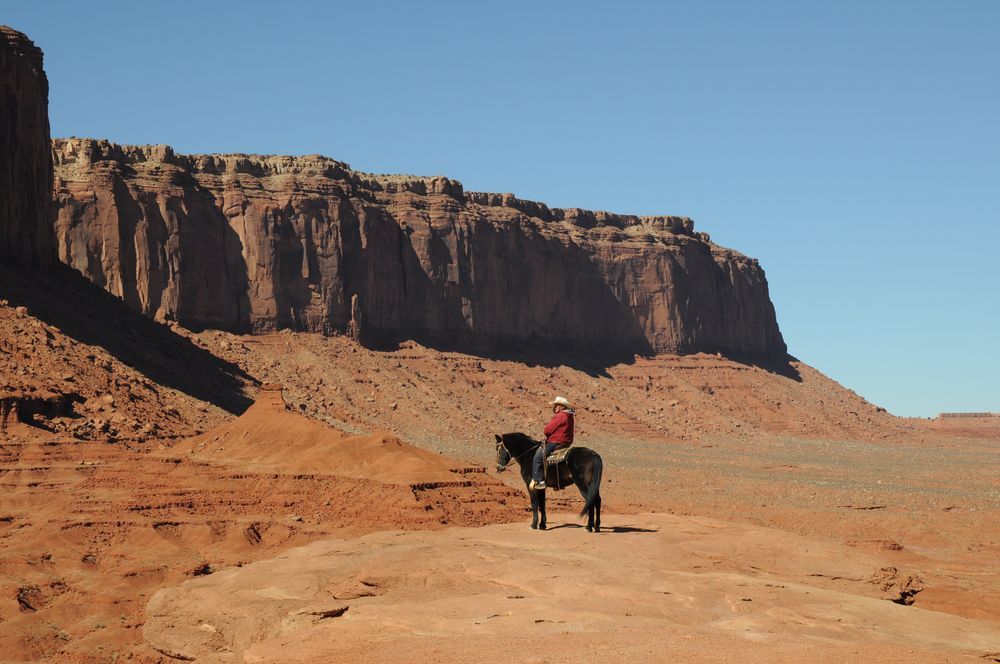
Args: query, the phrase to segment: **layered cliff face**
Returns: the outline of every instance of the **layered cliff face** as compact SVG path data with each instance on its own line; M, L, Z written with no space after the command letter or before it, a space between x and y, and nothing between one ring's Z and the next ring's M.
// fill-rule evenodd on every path
M429 343L492 350L550 345L602 353L719 351L759 356L786 353L762 270L756 260L713 244L685 218L624 216L573 209L553 209L506 195L463 192L461 184L450 179L371 175L353 171L346 164L318 156L179 155L166 146L124 146L88 139L57 139L53 145L55 173L55 230L61 259L140 310L159 319L173 319L189 327L260 333L279 328L352 334L376 343L412 338Z
M50 217L52 174L48 113L48 82L42 66L42 52L23 34L5 26L0 26L0 142L0 261L25 265L48 265L55 257Z

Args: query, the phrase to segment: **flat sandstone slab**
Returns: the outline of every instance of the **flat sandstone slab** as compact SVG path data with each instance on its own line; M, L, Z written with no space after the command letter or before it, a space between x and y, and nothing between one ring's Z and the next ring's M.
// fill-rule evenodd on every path
M427 532L380 532L356 539L328 540L291 550L274 559L222 571L158 591L149 602L144 633L148 643L163 654L205 662L335 662L339 661L446 662L499 660L514 662L657 662L673 659L703 661L888 661L927 662L980 657L1000 650L1000 625L891 602L918 581L867 552L834 543L816 541L778 531L701 518L656 514L609 515L603 533L591 536L565 515L552 519L555 529L539 533L517 524Z

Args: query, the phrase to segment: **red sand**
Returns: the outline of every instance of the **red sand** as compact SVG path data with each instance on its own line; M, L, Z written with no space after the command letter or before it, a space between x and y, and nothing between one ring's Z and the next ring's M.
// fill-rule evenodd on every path
M366 436L349 435L290 411L282 398L280 386L265 385L254 405L238 418L203 434L183 441L169 449L169 455L247 469L256 472L307 473L363 479L402 485L455 482L461 478L452 469L459 470L463 464L408 444L385 431Z
M363 550L372 540L350 540L364 533L512 523L493 534L442 533L421 544L454 568L424 601L387 593L369 624L357 605L336 621L321 620L313 647L295 652L304 662L356 657L359 647L384 662L424 656L446 662L527 647L523 661L559 660L548 644L574 660L602 648L610 662L662 656L658 634L665 633L678 659L711 661L762 660L869 661L984 661L1000 650L973 638L964 619L1000 628L1000 580L994 572L1000 553L1000 440L990 433L967 439L914 420L896 419L799 362L783 374L713 356L637 358L628 364L548 367L506 359L484 359L407 345L393 352L370 351L344 339L287 333L258 337L148 329L122 312L107 348L89 344L23 311L0 305L0 398L40 400L53 393L72 397L71 413L33 418L52 433L12 421L0 438L0 596L1 656L16 661L163 660L144 640L147 601L162 588L182 598L184 579L234 580L247 563L281 558L289 548L331 538L349 538L342 546ZM628 540L588 559L573 557L597 542L575 527L542 534L527 529L523 486L508 473L505 487L478 470L493 465L493 433L516 430L536 432L548 416L544 402L559 392L577 400L580 441L605 456L605 523L681 532L681 541ZM535 563L559 579L553 597L534 600L545 621L550 600L569 610L578 591L572 569L615 569L625 578L622 593L597 606L590 619L570 614L539 626L540 639L516 637L497 621L489 574L470 583L454 554L465 539L476 542L474 557L497 566L493 582L524 587L509 594L533 597ZM685 592L683 608L665 606L658 622L634 630L617 602L639 604L659 579L688 575L707 590ZM376 578L422 578L428 567L422 559L383 561L376 550L367 573ZM238 418L219 408L255 391L252 380L284 382L290 410L266 389L259 403ZM405 634L437 629L451 604L475 619L469 629L414 643ZM741 585L766 572L775 587L745 604ZM765 528L769 556L755 561L737 554ZM909 579L919 579L911 607L892 604L887 598ZM750 620L770 634L761 642L720 625ZM576 512L580 497L567 492L550 496L551 511ZM702 527L703 517L728 522L721 540ZM350 625L334 652L328 648L335 624ZM653 510L676 512L677 522L637 516ZM374 627L390 615L398 618L397 633ZM148 357L144 337L165 334ZM454 589L481 589L483 603ZM663 555L638 556L650 544ZM698 551L694 559L684 558L678 548ZM180 358L169 372L158 363ZM834 632L835 643L813 638ZM838 563L852 565L848 579Z
M198 444L188 440L154 454L117 444L77 441L22 425L10 428L0 444L0 599L0 642L4 661L107 661L113 653L157 661L161 657L143 644L144 603L156 589L190 577L276 555L286 548L322 538L390 529L438 529L448 525L478 525L516 520L515 493L474 467L383 436L346 436L280 407L280 392L264 392L264 401L237 420L199 438L224 440L229 452L213 448L209 462L189 457ZM260 423L259 438L249 434L254 422ZM255 468L254 457L267 460ZM370 470L374 479L361 477Z

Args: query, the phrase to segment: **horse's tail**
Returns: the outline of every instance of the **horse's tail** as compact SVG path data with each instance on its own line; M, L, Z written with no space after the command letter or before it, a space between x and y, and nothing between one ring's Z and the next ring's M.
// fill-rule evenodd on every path
M580 513L580 516L587 514L594 504L599 495L601 481L602 477L603 463L601 457L595 453L593 455L593 468L591 481L587 489L587 493L584 506Z

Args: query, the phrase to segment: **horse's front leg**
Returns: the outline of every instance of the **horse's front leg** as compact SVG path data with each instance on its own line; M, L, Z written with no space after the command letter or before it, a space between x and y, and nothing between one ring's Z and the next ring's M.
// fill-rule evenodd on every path
M538 492L530 489L528 491L531 503L532 511L531 529L538 529L539 511L538 498L537 496Z
M546 494L545 490L535 492L538 494L538 501L540 514L541 514L539 526L538 526L540 530L546 530Z

